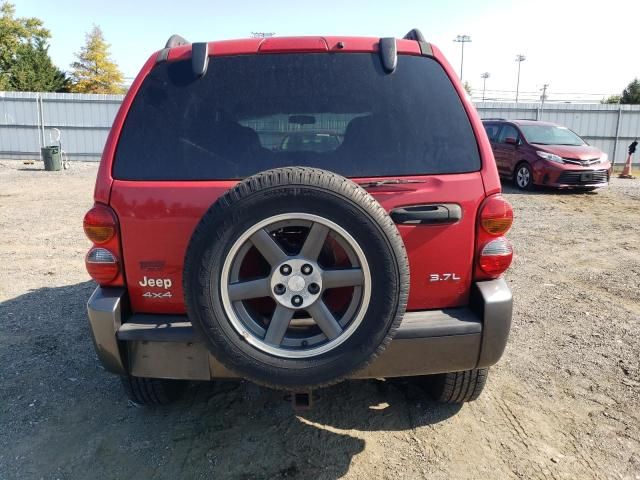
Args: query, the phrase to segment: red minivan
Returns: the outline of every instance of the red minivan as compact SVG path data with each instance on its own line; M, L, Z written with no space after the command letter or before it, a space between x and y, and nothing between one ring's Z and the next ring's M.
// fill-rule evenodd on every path
M531 120L484 119L483 123L492 146L498 170L501 177L513 181L517 188L528 191L536 186L545 186L559 188L569 188L592 189L608 185L611 167L607 154L595 147L591 146L570 129L553 123Z
M87 270L99 285L87 305L97 353L105 369L119 375L132 401L156 405L176 398L188 380L243 378L271 387L292 391L302 404L312 389L352 378L417 377L440 402L462 402L476 399L486 382L488 367L497 362L505 348L511 322L512 294L502 275L511 262L512 248L505 236L512 223L512 209L503 197L491 148L478 115L442 53L414 30L402 39L342 37L257 38L192 44L176 35L147 61L125 97L107 140L96 183L95 206L85 215L84 230L93 244L86 258Z

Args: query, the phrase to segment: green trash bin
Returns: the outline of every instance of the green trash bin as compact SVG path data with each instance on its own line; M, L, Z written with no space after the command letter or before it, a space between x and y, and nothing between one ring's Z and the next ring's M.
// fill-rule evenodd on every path
M57 171L61 170L61 154L59 146L49 146L45 147L41 147L41 151L44 162L44 166L46 171Z

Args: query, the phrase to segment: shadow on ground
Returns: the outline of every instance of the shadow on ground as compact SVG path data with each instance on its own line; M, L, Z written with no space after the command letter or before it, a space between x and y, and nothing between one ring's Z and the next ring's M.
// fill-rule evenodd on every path
M69 478L141 478L188 478L216 475L234 478L339 478L348 471L353 457L365 449L365 439L359 438L358 431L400 431L443 421L458 412L458 407L439 406L426 400L424 392L415 383L404 381L351 381L316 392L314 409L295 413L282 392L261 388L246 382L193 383L183 400L171 406L155 409L141 408L127 401L117 378L102 369L93 350L84 306L94 286L90 282L56 288L42 288L0 303L0 326L5 334L0 339L0 450L0 478L62 477Z
M591 190L587 188L565 188L563 189L547 187L537 186L532 190L522 190L509 183L502 182L502 189L503 193L521 195L556 195L560 196L569 195L597 195L600 189Z

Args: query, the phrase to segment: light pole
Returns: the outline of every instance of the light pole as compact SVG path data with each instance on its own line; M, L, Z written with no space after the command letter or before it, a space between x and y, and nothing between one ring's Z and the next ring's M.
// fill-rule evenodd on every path
M483 85L482 102L486 101L485 100L486 82L486 80L490 77L490 73L489 72L485 72L481 74L481 78L483 79Z
M460 76L460 80L462 84L463 73L464 53L464 47L465 43L467 43L471 42L471 37L468 35L457 35L457 37L452 41L459 43L461 43L461 59Z
M517 84L515 102L518 103L519 91L520 75L521 67L521 63L526 60L526 59L525 55L519 54L518 53L515 60L518 64Z

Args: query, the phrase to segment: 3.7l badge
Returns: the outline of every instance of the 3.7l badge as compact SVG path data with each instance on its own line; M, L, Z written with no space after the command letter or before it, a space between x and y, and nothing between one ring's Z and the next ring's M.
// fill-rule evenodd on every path
M429 282L438 282L455 281L459 281L462 279L455 273L444 273L440 274L434 273L433 274L429 274Z

